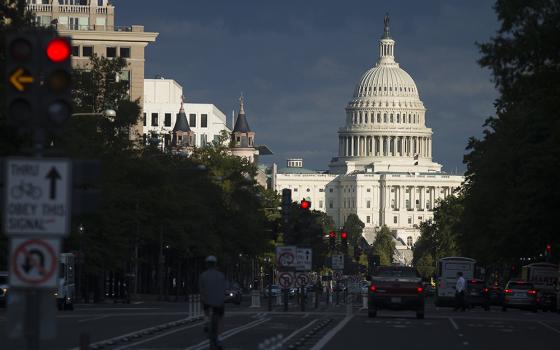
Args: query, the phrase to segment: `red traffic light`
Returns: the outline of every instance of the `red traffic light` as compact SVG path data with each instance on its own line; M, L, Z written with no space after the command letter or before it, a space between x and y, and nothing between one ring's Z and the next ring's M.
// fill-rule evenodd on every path
M311 205L311 202L304 199L303 199L300 204L300 208L303 209L309 209Z
M48 58L53 62L57 63L62 62L70 58L71 53L71 49L70 45L67 40L60 38L56 38L52 40L47 44L46 53Z
M546 246L546 251L549 252L551 251L551 246L552 245L548 244Z
M347 233L345 232L341 232L341 239L347 239Z
M335 238L335 233L336 232L333 231L329 232L329 238Z

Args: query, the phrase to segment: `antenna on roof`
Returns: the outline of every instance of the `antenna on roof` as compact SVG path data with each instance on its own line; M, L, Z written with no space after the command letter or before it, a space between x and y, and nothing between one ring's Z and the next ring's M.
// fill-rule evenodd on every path
M231 122L231 129L233 130L235 126L234 123L235 125L235 111L236 110L232 109Z

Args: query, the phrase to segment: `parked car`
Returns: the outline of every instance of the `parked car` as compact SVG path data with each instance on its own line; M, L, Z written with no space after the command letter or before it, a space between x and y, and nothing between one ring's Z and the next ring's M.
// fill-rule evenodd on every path
M531 309L533 312L537 312L538 308L537 297L537 292L535 289L533 284L528 282L522 281L509 281L506 286L504 290L504 299L502 309L504 312L509 308Z
M480 279L472 279L466 282L466 286L465 301L468 307L471 308L476 306L480 306L486 311L488 311L490 307L490 302L488 296L488 290L485 286L485 281Z
M225 298L224 302L226 303L230 302L235 304L237 305L241 304L242 298L242 291L240 285L236 282L226 282Z
M403 266L380 266L374 271L369 289L368 304L368 317L376 317L378 310L382 309L405 310L412 310L416 312L416 317L420 319L424 319L424 296L421 277L415 268Z
M489 303L489 305L493 305L502 306L503 304L503 291L501 287L496 284L490 284L492 285L488 285L485 289L488 297Z
M8 287L8 273L5 271L0 271L0 306L5 306L7 301Z
M272 284L270 293L272 297L276 297L280 295L281 295L282 291L279 285L273 285ZM269 286L267 285L264 289L264 296L265 298L269 297Z

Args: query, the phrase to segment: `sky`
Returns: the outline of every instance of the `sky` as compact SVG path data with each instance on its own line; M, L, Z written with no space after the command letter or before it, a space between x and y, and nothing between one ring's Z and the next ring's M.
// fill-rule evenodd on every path
M263 163L277 162L283 168L288 157L303 157L305 168L327 169L330 160L338 151L337 130L345 124L345 109L362 74L376 64L378 51L378 41L383 33L383 18L386 12L390 14L391 36L396 42L395 52L396 60L415 80L421 99L426 107L426 123L433 131L433 158L449 172L464 171L463 157L469 136L482 136L482 123L494 113L494 101L497 96L490 72L477 64L480 54L476 43L488 41L498 29L498 23L490 0L394 0L390 1L358 0L201 0L114 0L117 25L143 24L146 31L159 33L157 40L146 48L145 78L152 78L157 75L176 80L182 87L188 103L214 103L230 120L233 109L238 110L240 93L245 96L245 109L250 126L256 133L256 144L266 144L275 155L260 157Z

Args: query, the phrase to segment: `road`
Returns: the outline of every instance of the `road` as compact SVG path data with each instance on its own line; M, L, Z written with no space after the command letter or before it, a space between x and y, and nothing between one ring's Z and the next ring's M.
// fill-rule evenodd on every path
M481 309L475 309L464 312L454 312L448 308L435 308L428 299L425 319L417 320L414 313L406 311L380 311L377 318L368 318L366 313L357 302L350 308L346 305L322 307L302 312L294 304L287 313L279 306L271 313L262 308L250 308L247 301L238 306L228 304L224 324L223 343L225 349L259 349L259 344L282 335L283 349L352 349L367 348L404 349L408 348L433 349L488 349L492 348L519 349L552 349L560 345L560 313L534 313L521 310L510 310L503 312L497 306L486 312ZM78 350L80 334L88 334L91 342L91 348L116 350L139 349L195 350L208 348L202 320L186 318L187 303L169 303L147 302L128 305L116 304L77 305L75 311L58 312L57 317L58 335L56 339L41 342L41 349L66 350ZM5 334L6 322L5 310L0 308L0 349L25 349L24 341L7 339Z

